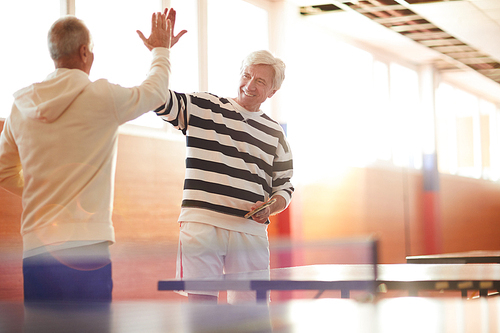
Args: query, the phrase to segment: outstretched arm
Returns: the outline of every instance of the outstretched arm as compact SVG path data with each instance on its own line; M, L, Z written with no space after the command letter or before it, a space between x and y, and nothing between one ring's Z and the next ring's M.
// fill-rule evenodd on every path
M173 31L174 30L176 13L174 9L165 9L163 14L159 12L153 13L152 18L152 25L150 37L147 39L141 31L137 30L139 36L145 45L150 51L156 47L163 47L170 48L177 43L177 41L188 31L184 30L182 31L176 36L174 36Z

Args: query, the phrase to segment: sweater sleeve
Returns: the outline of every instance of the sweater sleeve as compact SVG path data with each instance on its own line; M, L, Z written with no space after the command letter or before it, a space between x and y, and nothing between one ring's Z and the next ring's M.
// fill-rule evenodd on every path
M8 191L22 197L24 185L24 181L22 167L20 160L18 149L11 132L10 117L5 121L3 130L0 137L0 187L2 187Z
M293 159L291 150L287 141L284 138L278 147L276 154L278 155L274 158L273 169L273 174L272 195L280 195L285 199L286 203L286 207L289 205L294 189L292 185L291 180L293 173Z
M156 109L154 112L159 116L165 121L170 123L177 129L182 131L185 136L187 130L188 116L188 101L189 95L172 91L169 91L169 95L166 103Z
M169 78L171 65L169 60L170 50L166 48L155 48L152 52L153 57L150 69L147 78L138 86L130 88L125 88L118 85L111 85L111 92L114 98L115 104L115 111L119 124L123 124L138 117L147 112L157 108L166 101L169 96L168 93Z

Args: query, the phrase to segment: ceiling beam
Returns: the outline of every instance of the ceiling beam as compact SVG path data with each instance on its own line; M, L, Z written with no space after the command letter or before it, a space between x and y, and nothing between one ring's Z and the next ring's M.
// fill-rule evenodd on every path
M495 81L500 82L500 63L490 57L456 38L408 8L407 4L450 1L463 1L461 0L407 0L403 1L397 0L367 0L347 1L341 0L342 8L338 7L333 4L327 4L301 7L300 12L305 15L347 10L352 10L391 30L404 36L443 55L443 60L436 61L436 68L441 69L451 69L474 70Z

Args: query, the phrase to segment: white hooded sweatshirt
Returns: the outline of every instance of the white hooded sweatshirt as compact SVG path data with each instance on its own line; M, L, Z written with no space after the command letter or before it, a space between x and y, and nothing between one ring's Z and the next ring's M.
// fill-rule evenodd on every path
M84 71L73 69L57 69L43 81L20 90L14 94L15 99L10 116L6 119L0 140L0 186L22 197L23 210L21 224L24 252L43 246L63 244L67 242L114 242L114 229L111 221L113 201L118 128L122 124L158 107L166 101L170 71L169 50L165 48L155 48L152 52L153 58L148 77L139 87L127 88L112 84L105 80L91 82Z

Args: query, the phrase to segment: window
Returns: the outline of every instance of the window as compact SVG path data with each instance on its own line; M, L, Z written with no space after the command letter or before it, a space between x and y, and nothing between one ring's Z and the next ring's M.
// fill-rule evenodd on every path
M436 92L436 125L437 141L438 171L451 174L456 174L458 169L457 158L458 153L457 148L457 126L455 118L455 98L454 100L455 89L448 84L442 83L439 86Z
M256 50L269 49L268 40L268 23L267 11L241 0L208 0L207 22L208 44L208 87L209 91L219 96L236 97L238 90L239 71L241 63L246 55Z
M499 166L498 116L498 111L495 104L442 82L438 88L436 95L437 137L438 167L441 172L476 178L483 178L493 180L498 180L500 175L498 170Z
M499 176L497 157L499 155L498 151L497 138L496 114L497 114L496 106L492 103L484 100L479 100L479 118L481 154L482 176L487 179L498 180Z
M151 14L161 10L159 0L143 0L139 1L129 0L75 0L75 14L86 23L93 37L95 59L89 76L92 81L102 78L106 79L113 83L126 87L138 86L145 78L149 69L151 58L150 52L143 44L135 30L140 30L148 37L151 30ZM162 128L163 122L150 112L130 122L134 124Z
M22 1L3 1L0 13L0 28L2 32L2 45L8 49L3 49L1 54L0 69L2 76L0 83L0 118L6 118L10 113L13 101L13 95L16 91L33 83L43 81L54 69L54 65L50 57L47 44L47 34L50 27L60 16L60 0L41 1L37 0L24 0Z
M391 116L390 118L392 123L390 127L392 146L393 163L398 166L421 168L422 164L422 151L421 118L418 113L418 107L420 103L419 94L419 84L417 72L411 69L392 62L390 68L390 102Z
M373 133L370 140L375 159L382 161L391 161L392 158L390 121L391 117L390 109L388 106L390 101L389 68L388 64L380 61L375 61L373 64L373 115L370 119L372 122Z
M370 53L345 43L333 40L330 44L321 42L329 36L303 31L310 38L295 37L303 43L300 48L308 50L308 58L299 55L295 58L292 56L287 64L287 92L289 97L281 99L289 118L289 138L294 150L294 156L301 156L294 161L294 177L300 181L313 182L340 178L350 166L363 167L372 163L376 157L372 149L376 144L378 131L373 121L377 119L377 110L373 108L374 85L373 68L373 57ZM388 84L385 88L387 93Z
M171 7L175 9L177 13L176 21L175 34L182 30L188 31L172 49L171 55L172 73L171 71L170 86L173 91L189 93L200 90L199 81L199 68L198 27L198 21L197 0L171 0Z
M160 10L158 0L143 0L139 2L132 0L76 0L75 5L75 15L83 20L91 32L93 38L95 58L90 75L91 81L103 78L108 79L110 82L130 87L140 84L144 79L150 66L150 53L137 35L136 30L141 30L147 37L151 29L151 14Z

